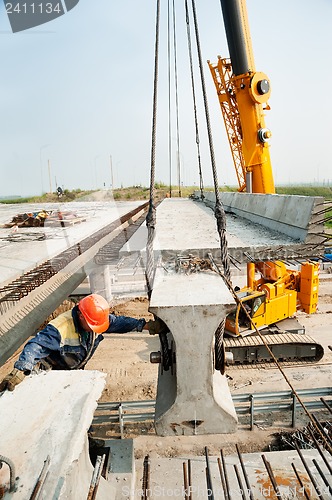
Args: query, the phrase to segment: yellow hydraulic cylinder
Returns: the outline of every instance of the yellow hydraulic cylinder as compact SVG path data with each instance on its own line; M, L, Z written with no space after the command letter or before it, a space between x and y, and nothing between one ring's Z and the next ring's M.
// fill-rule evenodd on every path
M266 128L263 110L262 103L267 101L270 94L270 85L266 76L262 73L256 73L243 75L233 77L232 82L234 86L241 124L242 140L242 151L244 162L246 172L252 174L252 193L275 193L275 189L268 142L271 136L271 132ZM267 94L259 94L265 90Z

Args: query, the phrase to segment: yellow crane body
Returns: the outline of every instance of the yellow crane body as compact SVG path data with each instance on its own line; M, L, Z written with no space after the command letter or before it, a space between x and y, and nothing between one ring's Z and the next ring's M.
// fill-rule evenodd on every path
M308 313L316 312L318 297L318 284L319 264L310 262L302 263L300 271L288 269L282 261L248 263L248 284L237 293L239 301L236 310L226 318L225 330L232 335L241 336L252 333L254 325L258 330L293 316L299 308ZM251 320L250 322L242 307L249 313ZM259 279L254 279L254 274L260 273Z

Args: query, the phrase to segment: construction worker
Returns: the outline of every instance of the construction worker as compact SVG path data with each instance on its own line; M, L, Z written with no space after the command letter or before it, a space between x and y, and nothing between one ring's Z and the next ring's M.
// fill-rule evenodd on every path
M7 389L11 392L35 367L39 370L51 369L64 370L82 369L94 353L99 344L104 338L102 333L124 333L146 329L152 334L157 334L163 328L160 320L146 322L146 320L123 316L116 316L110 313L109 303L101 296L94 293L83 298L73 309L62 314L47 324L45 328L37 333L37 335L26 344L11 373L4 378L0 385L0 391Z

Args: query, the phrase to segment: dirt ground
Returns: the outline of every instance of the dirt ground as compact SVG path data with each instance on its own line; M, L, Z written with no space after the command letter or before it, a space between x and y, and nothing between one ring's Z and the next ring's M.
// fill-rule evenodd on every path
M100 401L129 401L155 399L157 383L158 366L149 362L150 351L159 351L159 339L146 333L131 333L122 335L112 335L105 339L101 347L88 364L88 369L97 369L107 373L107 382ZM265 414L262 419L256 420L255 430L249 431L247 426L241 425L235 436L227 435L161 438L153 435L145 435L150 432L143 427L136 433L135 446L137 459L147 453L154 453L160 456L199 455L204 452L204 446L208 445L212 453L219 450L221 443L226 454L234 452L235 443L239 443L246 452L267 449L274 439L274 434L286 427L291 431L289 418L281 415L279 421L273 421L273 415ZM332 353L327 347L332 344L332 280L322 281L320 285L319 311L311 316L299 312L297 316L306 329L306 333L314 338L324 346L325 355L319 364L303 365L285 368L284 372L295 390L305 388L330 387L332 382ZM263 367L229 367L227 371L230 389L233 394L264 392L290 389L280 371L271 365ZM140 318L150 319L147 299L139 298L117 305L114 309L115 313Z
M107 374L106 385L100 400L112 402L156 399L158 365L149 363L150 351L159 351L159 338L142 331L142 333L114 334L106 336L96 353L87 365L86 369L99 370ZM204 451L204 446L209 446L211 453L218 452L222 444L225 454L234 452L235 443L241 444L243 451L254 451L266 449L273 440L273 435L283 429L283 414L279 422L273 422L270 415L265 414L263 419L257 420L254 431L249 431L247 426L240 426L236 435L224 435L161 438L154 435L144 426L134 430L136 455L137 459L147 453L166 457L184 455L201 455ZM297 318L305 326L307 334L313 337L324 346L325 353L323 358L319 364L305 365L284 369L285 374L295 389L325 387L332 386L332 353L328 346L332 344L332 277L320 281L319 312L310 316L299 312ZM290 389L280 371L271 365L263 367L228 367L227 372L230 389L233 394L264 392ZM148 300L143 297L116 304L113 308L115 314L149 319L153 316L148 311ZM18 354L0 368L0 379L10 371ZM291 417L287 417L286 427L290 430L289 422Z

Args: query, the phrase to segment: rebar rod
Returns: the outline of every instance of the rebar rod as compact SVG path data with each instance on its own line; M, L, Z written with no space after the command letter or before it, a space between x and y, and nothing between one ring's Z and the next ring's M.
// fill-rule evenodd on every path
M270 463L266 458L264 454L261 456L262 458L267 471L274 490L276 494L277 498L282 498L279 487L274 476L272 468Z
M237 479L239 486L241 495L243 500L246 500L246 498L244 490L243 485L238 468L236 464L234 464L234 468Z
M308 465L305 460L301 451L297 443L295 441L295 447L303 464L310 479L319 498L323 498L321 494L320 489L318 486L316 481L312 474Z
M183 462L183 475L184 493L184 498L187 499L189 498L188 487L189 487L188 480L187 463L185 462Z
M50 461L50 457L48 456L44 463L44 465L41 472L37 482L31 495L29 499L30 500L39 500L40 497L41 499L42 490L49 473Z
M211 473L210 466L208 451L208 449L209 448L205 447L205 451L206 467L207 484L208 490L208 498L212 500L214 500L214 496L213 489Z
M316 459L314 459L312 460L323 481L326 486L329 490L332 499L332 488L326 478L326 476L322 470Z
M306 499L309 500L310 500L310 498L307 492L300 476L296 468L294 463L291 464L297 479L301 487L302 491L303 492Z
M326 433L322 425L319 421L315 414L312 415L315 422L321 433L325 436L326 436L326 440L332 445L332 441L331 436ZM332 454L331 451L330 453ZM330 451L329 449L328 451ZM332 447L331 448L332 450Z
M225 481L227 494L228 499L231 500L230 486L229 483L228 474L227 472L225 460L223 451L221 448L220 452L223 468Z
M240 450L238 445L236 443L236 448L238 455L241 467L245 480L247 489L251 500L254 500L253 494L251 488L251 486L249 480L244 464Z
M320 399L332 415L332 408L322 396Z
M106 455L98 455L96 459L96 461L91 481L88 493L87 500L95 500L99 484L100 479L102 472L105 459Z
M188 459L188 475L189 493L189 500L192 500L192 474L191 465L191 461L192 460Z
M150 495L149 489L150 487L150 462L149 455L147 455L144 460L143 464L143 468L142 489L142 500L147 500Z
M227 489L225 481L224 474L222 467L221 459L218 457L217 461L219 469L220 477L225 500L229 500Z

